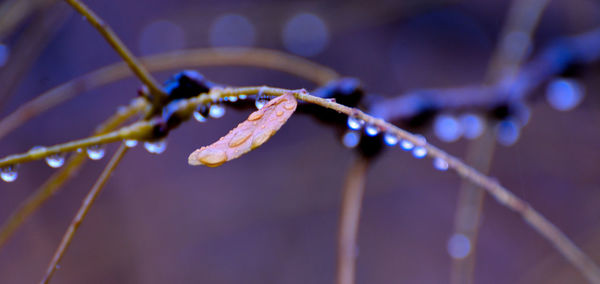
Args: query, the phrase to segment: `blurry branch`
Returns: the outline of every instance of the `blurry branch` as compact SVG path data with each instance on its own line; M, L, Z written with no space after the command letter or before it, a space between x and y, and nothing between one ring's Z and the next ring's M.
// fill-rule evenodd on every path
M342 205L340 215L340 219L338 237L337 277L337 284L351 284L355 283L357 249L358 249L357 241L362 202L365 190L366 178L369 162L367 159L358 155L348 171L343 191Z
M600 27L574 36L562 38L545 48L535 57L521 68L514 77L503 77L496 83L492 85L471 85L460 87L437 89L429 89L415 90L394 98L384 100L374 103L370 109L374 115L389 121L397 121L415 116L421 112L424 105L440 111L449 111L476 110L488 111L500 105L517 102L528 99L534 99L534 90L554 77L559 76L570 68L575 68L598 63L600 56Z
M285 72L313 82L320 85L340 77L336 72L326 67L299 57L274 50L262 49L250 49L224 48L222 49L197 49L187 50L147 57L142 60L149 70L158 71L197 66L252 66L266 68ZM16 110L0 121L0 139L27 121L43 112L84 92L118 80L126 78L132 75L127 66L122 63L116 63L91 72L78 78L53 88L21 106Z
M49 283L49 282L57 268L57 266L63 257L72 240L74 235L86 216L91 206L98 196L108 179L119 163L128 149L124 144L121 145L111 159L103 171L100 176L84 199L80 208L69 226L49 264L46 273L40 283Z
M71 11L61 6L53 6L37 13L38 14L22 33L13 45L11 49L11 54L6 65L0 69L0 86L2 86L0 93L0 110L20 82L23 75L27 72L43 50L54 36L61 28ZM29 1L18 1L21 2L31 2Z
M479 231L482 210L485 191L480 188L468 180L463 180L460 187L454 223L454 236L461 235L466 237L470 243L470 251L463 259L453 258L451 276L451 283L455 284L462 283L473 283L473 278ZM490 169L494 153L495 143L495 135L490 127L486 127L478 140L472 142L468 147L466 157L467 163L483 173L488 173Z
M534 32L549 1L545 0L512 0L500 39L492 56L486 76L486 84L495 84L503 77L512 81L516 75L521 64L531 47ZM452 257L451 284L473 284L474 271L479 229L484 197L484 191L464 179L460 185L459 196L455 217L454 236L464 236L469 240L471 249L464 258ZM466 161L484 174L488 174L492 163L495 146L495 135L489 126L485 128L482 136L468 145Z
M77 0L64 0L69 4L95 27L98 31L123 59L132 71L149 89L152 96L151 100L156 112L161 107L167 99L167 94L162 89L152 76L122 42L110 27L97 15L84 4Z
M82 152L77 154L67 161L67 162L59 171L54 174L41 186L22 203L19 206L7 219L0 228L0 250L17 229L42 205L53 195L60 189L62 185L75 175L87 159L86 153ZM133 116L139 113L148 106L143 99L136 99L125 111L120 111L98 127L95 134L102 134L114 129Z
M42 10L58 1L56 0L30 0L26 1L20 0L4 0L0 5L0 41L3 40L21 24L26 19L33 13L37 11Z

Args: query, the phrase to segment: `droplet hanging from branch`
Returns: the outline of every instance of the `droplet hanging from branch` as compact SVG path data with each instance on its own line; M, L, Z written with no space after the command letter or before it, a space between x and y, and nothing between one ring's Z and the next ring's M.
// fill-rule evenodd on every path
M235 159L263 144L283 126L296 109L297 105L297 101L291 93L287 93L268 102L265 106L254 112L243 122L233 129L227 134L214 143L196 150L189 157L187 162L191 165L205 165L211 167L217 167L228 161Z

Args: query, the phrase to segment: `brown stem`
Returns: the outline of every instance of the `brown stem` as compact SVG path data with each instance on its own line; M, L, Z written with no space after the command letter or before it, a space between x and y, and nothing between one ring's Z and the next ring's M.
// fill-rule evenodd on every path
M63 257L73 238L76 232L83 221L89 210L101 191L108 179L127 151L128 148L122 143L117 151L113 156L92 188L83 201L81 206L64 235L52 259L49 264L46 272L40 283L45 284L49 282L56 270L57 266Z
M355 271L357 251L357 239L362 202L365 188L367 170L369 164L368 160L362 157L357 157L353 163L347 174L343 192L341 212L340 217L338 241L337 272L337 284L351 284L355 283Z

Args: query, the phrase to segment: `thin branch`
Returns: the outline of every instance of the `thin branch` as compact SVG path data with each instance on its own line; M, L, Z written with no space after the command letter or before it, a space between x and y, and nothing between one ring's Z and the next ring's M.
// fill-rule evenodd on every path
M331 69L300 57L269 49L235 48L197 49L186 50L146 57L141 59L150 71L161 71L196 66L252 66L282 71L313 82L318 85L322 85L339 77L337 73ZM120 62L106 66L75 79L55 87L23 105L0 121L0 139L30 119L84 92L128 77L132 75L126 64Z
M470 242L470 252L463 258L453 258L451 276L451 283L455 284L464 283L473 283L473 277L481 215L485 191L468 180L463 180L460 187L454 224L454 235L461 235L466 237ZM495 143L495 136L491 128L487 126L480 138L474 141L468 146L466 158L467 163L483 173L488 173L490 168L494 153Z
M60 30L67 18L72 11L66 7L56 5L39 11L30 23L11 46L11 54L6 65L0 69L0 85L2 88L0 91L0 110L4 106L10 96L13 95L16 88L22 80L23 75L25 75L47 45ZM21 2L30 2L28 1L18 1Z
M369 163L367 159L359 156L353 163L347 174L343 192L343 197L340 218L338 238L337 275L337 284L351 284L355 283L357 247L357 240L361 208L365 188L367 171Z
M8 156L0 160L0 168L8 166L42 159L52 155L74 151L80 149L84 149L91 146L102 145L128 139L137 140L144 140L152 138L152 131L155 124L151 121L140 121L130 125L108 133L94 136L78 140L74 140L69 142L48 147L35 148L27 152Z
M591 258L581 251L567 236L522 199L516 196L506 188L498 183L495 179L488 177L456 158L425 141L420 137L401 129L390 123L367 114L357 109L348 107L323 98L312 96L303 90L298 91L266 87L247 87L243 88L232 88L216 91L226 95L249 94L256 94L261 90L266 94L272 96L278 96L291 91L297 99L355 117L379 128L411 142L426 149L429 157L442 159L448 163L450 169L456 171L459 175L484 189L501 204L521 215L521 217L545 238L571 263L592 283L600 283L600 269Z
M122 58L128 65L133 72L150 90L153 96L152 101L153 105L157 108L161 107L166 100L167 96L159 85L152 76L143 66L132 53L123 43L109 26L103 20L84 4L77 0L64 0L69 4L87 20L92 24L105 39Z
M17 229L35 212L53 195L57 193L63 184L75 175L87 159L86 153L78 153L66 162L66 163L59 171L54 174L41 186L14 210L0 228L0 249L4 246ZM123 111L118 112L97 128L94 134L102 134L116 128L129 118L143 110L147 105L145 101L141 99L137 99L128 107Z
M123 144L121 145L113 156L92 188L83 201L81 206L68 228L50 262L47 269L46 273L40 283L48 283L56 270L57 266L63 257L65 252L69 246L77 230L83 221L89 210L101 191L108 179L127 151L128 148Z

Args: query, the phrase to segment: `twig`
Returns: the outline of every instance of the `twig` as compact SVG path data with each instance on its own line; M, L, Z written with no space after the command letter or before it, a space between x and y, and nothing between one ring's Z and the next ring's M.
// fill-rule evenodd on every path
M152 101L154 108L160 108L166 100L167 95L164 92L160 86L146 69L141 64L131 52L116 35L109 25L104 22L103 20L84 4L77 0L64 0L69 4L86 19L91 23L128 65L135 75L149 88L152 95L153 95Z
M195 66L252 66L271 69L289 73L321 85L339 77L337 73L331 69L300 57L269 49L235 48L225 48L221 49L194 49L174 52L142 58L142 62L152 71L160 71ZM128 77L132 75L126 65L122 62L109 65L58 86L40 95L34 99L26 103L0 121L0 139L30 119L84 92Z
M357 156L347 174L343 192L343 197L340 218L338 238L337 275L337 284L351 284L355 283L355 273L357 249L357 239L362 202L364 194L366 180L366 176L369 163L367 159L361 156Z
M453 258L451 276L451 283L473 283L473 274L474 270L480 221L485 191L480 188L468 180L463 180L459 192L454 224L454 235L464 235L470 242L471 251L463 258ZM494 153L495 143L495 136L490 127L486 127L486 129L478 140L474 141L468 146L466 158L467 163L483 173L488 173L490 168Z
M40 283L48 283L53 275L66 250L70 244L77 230L87 214L93 203L96 199L110 176L125 154L128 148L123 143L121 145L111 159L94 185L83 201L81 206L68 228L50 262L47 269L46 273Z
M0 228L0 249L4 246L17 229L53 195L56 194L63 184L76 174L86 160L86 153L79 153L68 160L64 166L57 172L53 175L41 186L22 203L12 213L3 224ZM125 121L145 108L146 104L144 100L138 99L133 102L125 111L118 112L98 127L94 134L102 134L114 129L120 125Z
M297 99L324 107L362 120L381 129L391 133L402 139L407 140L426 149L430 157L442 159L448 162L449 168L455 171L464 178L486 190L496 201L521 215L527 223L545 238L570 262L592 283L600 283L600 269L589 256L584 253L561 231L523 200L516 196L506 188L493 179L488 177L456 158L436 147L426 142L422 139L383 120L369 115L357 109L348 107L329 100L309 95L303 90L297 91L266 87L246 87L244 88L231 88L218 91L228 95L245 94L255 94L262 90L266 95L277 96L292 91Z
M139 140L144 140L152 138L153 122L145 121L140 121L133 124L105 134L93 136L86 138L52 146L33 149L25 153L11 155L0 160L0 168L8 166L41 159L53 155L77 150L92 146L106 144L128 139Z

